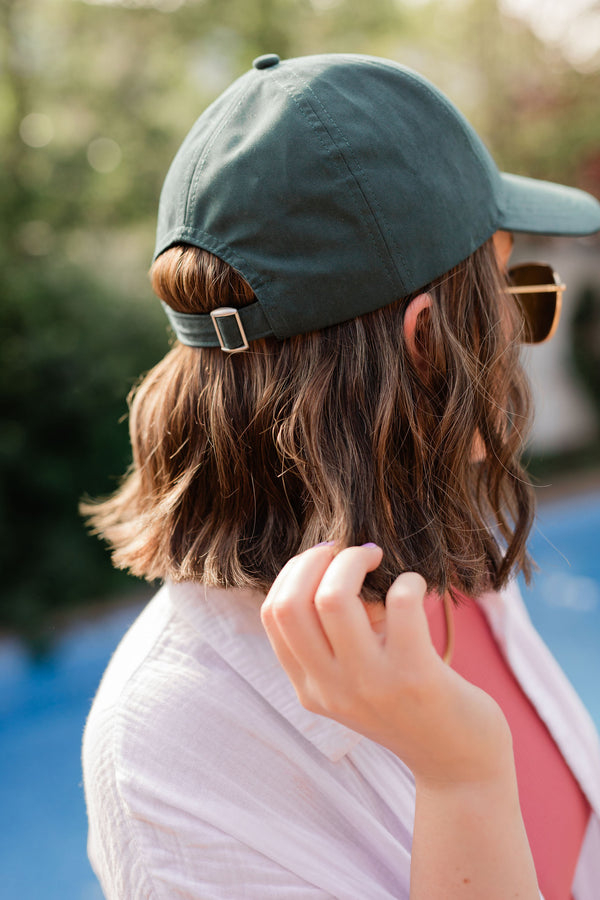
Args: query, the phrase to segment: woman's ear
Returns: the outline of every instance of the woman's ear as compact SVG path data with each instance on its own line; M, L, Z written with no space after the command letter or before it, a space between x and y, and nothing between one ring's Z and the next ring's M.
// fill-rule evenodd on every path
M421 368L425 365L425 361L422 356L417 343L416 335L419 317L424 313L424 311L432 306L432 299L429 294L423 293L412 299L405 310L403 323L404 331L404 335L409 352L414 363L417 367Z

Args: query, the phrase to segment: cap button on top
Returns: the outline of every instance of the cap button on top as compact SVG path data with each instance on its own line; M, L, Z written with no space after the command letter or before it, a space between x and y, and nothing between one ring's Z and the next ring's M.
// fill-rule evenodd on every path
M280 57L274 53L268 53L255 58L252 64L254 68L260 70L269 68L277 65L280 61Z

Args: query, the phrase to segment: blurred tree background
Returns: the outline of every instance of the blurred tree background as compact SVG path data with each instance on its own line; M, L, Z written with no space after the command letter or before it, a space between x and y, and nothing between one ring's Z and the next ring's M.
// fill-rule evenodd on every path
M281 57L325 51L350 51L386 56L423 71L457 103L484 137L502 168L577 185L600 195L600 9L590 0L575 21L560 25L556 0L215 0L0 0L0 209L2 285L0 309L1 373L0 506L2 520L0 626L20 630L34 645L43 643L56 612L125 590L132 580L112 570L104 548L86 533L76 508L82 495L98 496L112 492L129 461L125 396L138 377L161 357L169 345L163 314L151 294L146 273L151 258L156 207L165 171L183 136L204 107L259 54L275 50ZM575 364L582 378L598 387L598 348L587 324L600 322L597 287L588 287L575 323L588 341Z

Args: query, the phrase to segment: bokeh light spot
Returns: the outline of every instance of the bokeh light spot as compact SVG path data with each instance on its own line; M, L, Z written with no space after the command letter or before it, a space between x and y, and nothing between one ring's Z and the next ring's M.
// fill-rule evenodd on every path
M22 140L29 146L35 148L40 148L45 146L50 143L54 135L54 127L52 121L48 115L41 113L30 113L23 118L19 127L19 132Z
M109 138L101 137L93 140L89 143L87 150L87 156L89 163L97 172L105 174L109 173L115 170L121 162L122 156L122 152L120 147L117 142Z

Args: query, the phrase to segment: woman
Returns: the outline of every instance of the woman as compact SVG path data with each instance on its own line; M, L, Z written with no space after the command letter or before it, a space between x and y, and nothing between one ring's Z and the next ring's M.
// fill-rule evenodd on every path
M385 60L343 54L283 61L268 53L203 113L180 148L163 186L152 280L179 341L133 393L130 422L134 464L115 497L86 508L96 530L112 544L114 564L166 584L132 627L109 665L90 714L84 741L84 776L90 824L89 853L107 897L266 898L537 898L591 900L600 880L600 757L593 725L526 617L513 577L531 572L525 543L533 520L532 490L518 462L528 421L528 390L519 362L519 342L546 340L557 325L562 287L548 266L507 269L513 231L574 235L600 230L600 203L580 191L500 173L479 138L447 98L418 74Z

